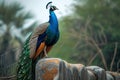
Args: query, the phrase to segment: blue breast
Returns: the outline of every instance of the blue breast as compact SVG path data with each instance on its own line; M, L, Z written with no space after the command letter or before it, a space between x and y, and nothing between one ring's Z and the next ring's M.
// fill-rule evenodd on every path
M46 45L50 46L55 44L58 40L59 39L59 35L58 22L57 18L54 12L52 11L50 11L50 17L49 22L50 24L46 31L47 37L46 41Z

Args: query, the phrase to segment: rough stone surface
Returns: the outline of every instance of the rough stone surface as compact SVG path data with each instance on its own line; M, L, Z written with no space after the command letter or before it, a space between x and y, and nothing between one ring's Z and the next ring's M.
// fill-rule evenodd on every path
M36 66L36 80L120 80L120 75L119 73L109 72L104 70L104 69L97 66L89 66L85 67L84 65L80 64L72 64L58 58L44 58L46 59L42 59L39 61L38 62Z

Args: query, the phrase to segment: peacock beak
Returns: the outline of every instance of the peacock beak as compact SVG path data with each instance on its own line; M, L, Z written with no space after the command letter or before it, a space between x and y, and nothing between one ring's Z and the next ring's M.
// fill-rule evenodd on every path
M59 10L56 6L55 10Z

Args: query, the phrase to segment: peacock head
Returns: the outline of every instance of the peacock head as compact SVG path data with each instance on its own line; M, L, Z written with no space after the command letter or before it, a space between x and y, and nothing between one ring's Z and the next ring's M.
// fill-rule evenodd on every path
M50 2L46 5L46 9L48 9L49 6L50 10L50 11L54 11L59 9L55 6L51 4L53 3L51 2Z

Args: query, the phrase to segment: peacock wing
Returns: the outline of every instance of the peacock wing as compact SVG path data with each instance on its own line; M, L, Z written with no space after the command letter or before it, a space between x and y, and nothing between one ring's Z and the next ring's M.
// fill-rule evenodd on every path
M30 48L30 57L32 58L35 54L36 49L37 45L36 47L37 43L37 42L40 34L41 36L46 30L49 25L49 23L44 23L40 25L33 31L33 32L30 38L29 44ZM39 42L39 44L40 44L40 43Z

